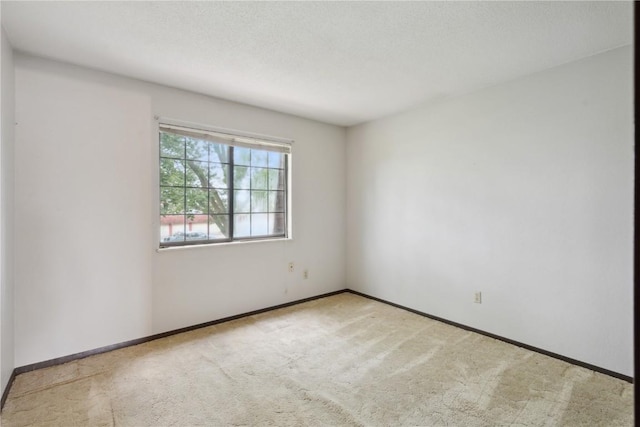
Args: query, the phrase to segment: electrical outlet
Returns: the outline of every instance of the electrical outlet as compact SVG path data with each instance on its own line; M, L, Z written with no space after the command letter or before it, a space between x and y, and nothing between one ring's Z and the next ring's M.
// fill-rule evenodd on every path
M475 292L474 298L474 302L478 304L481 304L482 302L482 297L481 292Z
M309 278L309 270L307 269L306 268L303 272L303 279L305 279L305 280Z
M288 271L291 273L295 272L294 271L294 263L292 262L291 261L288 265Z

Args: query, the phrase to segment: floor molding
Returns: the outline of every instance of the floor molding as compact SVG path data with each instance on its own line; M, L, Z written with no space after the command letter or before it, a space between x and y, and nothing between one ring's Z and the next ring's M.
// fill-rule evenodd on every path
M339 290L298 300L211 321L144 337L69 355L14 368L0 400L0 411L3 408L16 376L28 372L62 364L115 350L140 344L186 332L267 312L343 293L349 293L370 299L379 302L469 331L476 333L554 358L632 383L634 378L619 373L542 349L452 321L426 313L350 289Z
M136 345L178 334L210 326L259 314L327 297L347 292L347 289L340 290L298 300L244 313L215 320L144 337L98 348L65 356L31 364L15 368L6 387L0 402L0 410L3 408L11 387L16 376L28 372L54 366L119 349Z
M494 334L475 328L426 313L372 296L347 288L347 292L386 304L438 321L472 332L477 333L495 339L532 351L572 364L597 372L623 380L630 383L634 382L632 377L613 371L571 358L539 348Z
M4 391L1 398L0 399L0 410L3 408L9 394L9 392L12 386L16 376L17 376L16 369L14 369L11 374Z

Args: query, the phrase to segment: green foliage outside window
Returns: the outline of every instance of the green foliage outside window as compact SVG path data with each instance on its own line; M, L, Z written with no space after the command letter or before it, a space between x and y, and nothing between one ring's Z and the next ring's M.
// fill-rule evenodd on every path
M283 236L285 232L286 208L286 185L285 154L256 148L238 147L184 136L167 132L160 132L160 184L161 244L177 244L192 240L203 241L231 240L239 238Z

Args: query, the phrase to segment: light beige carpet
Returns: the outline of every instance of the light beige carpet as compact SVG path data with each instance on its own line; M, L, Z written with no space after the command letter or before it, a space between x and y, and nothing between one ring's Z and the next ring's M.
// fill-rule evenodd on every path
M234 321L17 376L1 417L3 426L49 425L70 426L117 426L340 425L394 426L409 425L442 426L553 426L557 425L612 426L633 425L633 397L632 384L351 294L342 294Z

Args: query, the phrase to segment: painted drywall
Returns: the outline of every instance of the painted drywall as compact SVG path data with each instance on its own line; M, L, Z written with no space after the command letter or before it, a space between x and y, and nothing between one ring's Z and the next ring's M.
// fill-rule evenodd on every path
M0 48L1 52L0 73L0 136L1 140L0 147L0 381L1 391L5 390L14 367L14 236L14 115L15 109L14 74L13 51L3 28L0 28Z
M490 88L349 129L347 134L348 230L348 287L365 293L629 376L633 373L632 314L633 160L632 49L624 47ZM474 304L474 292L482 291L482 304Z
M345 129L274 112L25 55L16 54L16 235L21 236L16 242L16 366L20 366L345 288L346 272ZM292 175L293 239L157 251L159 234L158 157L157 124L155 116L294 139ZM295 272L287 272L287 263L295 262ZM303 268L309 268L309 279L302 280Z

